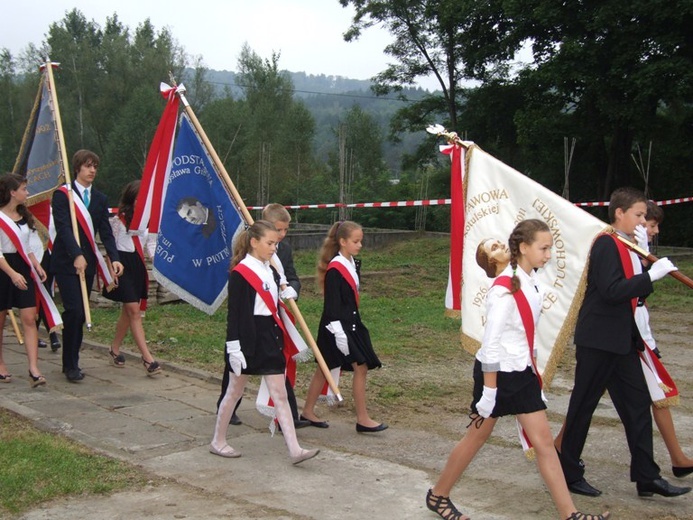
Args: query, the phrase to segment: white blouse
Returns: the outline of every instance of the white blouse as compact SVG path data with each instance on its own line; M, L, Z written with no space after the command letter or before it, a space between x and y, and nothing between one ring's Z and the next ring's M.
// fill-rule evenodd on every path
M17 226L19 236L24 246L24 248L27 253L32 252L30 245L30 239L32 234L34 234L38 237L36 230L31 230L27 223L19 224L15 223ZM4 232L0 231L0 257L3 257L3 254L17 253L18 252L12 241L10 239Z
M493 286L488 291L486 303L486 323L481 347L475 356L482 363L482 371L487 372L500 371L504 372L523 371L532 363L525 329L514 297L506 288L499 286ZM545 291L539 286L534 270L530 276L518 266L516 272L521 284L521 289L526 297L533 315L536 335L536 327L540 314ZM500 275L512 276L512 267L508 266Z
M129 231L120 218L116 215L109 218L110 223L116 243L117 250L131 253L136 251L132 236L139 236L144 250L149 258L153 258L156 246L156 234L149 234L146 230L140 231Z
M250 268L261 279L264 288L270 292L273 301L278 302L278 288L272 271L269 262L263 262L248 253L245 258L240 263ZM257 294L255 298L254 315L267 316L272 316L272 313L265 303L261 295Z

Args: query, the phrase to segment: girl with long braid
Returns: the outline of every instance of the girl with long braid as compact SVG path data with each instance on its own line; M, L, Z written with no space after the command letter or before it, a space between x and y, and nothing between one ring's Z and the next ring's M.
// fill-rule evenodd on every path
M426 499L426 506L445 520L469 520L453 504L449 496L452 488L491 434L498 418L507 415L515 415L535 450L538 468L562 520L605 520L611 516L608 512L601 515L589 515L577 511L567 487L553 443L538 375L535 371L532 356L535 329L540 315L544 293L535 276L535 270L543 267L550 260L553 241L549 228L544 221L531 219L519 222L509 237L510 263L495 281L488 292L486 306L486 323L481 347L477 353L473 373L474 383L471 422L465 435L453 449L435 486L429 490Z

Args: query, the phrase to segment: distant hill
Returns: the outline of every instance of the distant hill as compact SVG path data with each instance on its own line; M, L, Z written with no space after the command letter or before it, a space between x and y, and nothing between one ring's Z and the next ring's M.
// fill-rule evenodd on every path
M314 118L316 125L316 134L315 151L318 156L326 156L328 152L337 148L335 130L339 121L352 106L357 105L370 114L381 127L384 139L389 134L389 122L396 111L404 106L404 102L396 99L394 95L383 97L376 97L370 89L372 83L368 80L358 80L341 76L315 75L298 72L285 71L290 75L295 88L294 97L301 99ZM401 155L409 150L413 150L426 136L423 127L420 134L404 135L400 143L385 142L384 157L394 176L398 176L401 169ZM206 79L215 86L219 96L229 91L235 99L244 97L243 86L237 83L237 74L233 71L207 70ZM409 99L419 99L429 92L420 88L411 88L404 91Z

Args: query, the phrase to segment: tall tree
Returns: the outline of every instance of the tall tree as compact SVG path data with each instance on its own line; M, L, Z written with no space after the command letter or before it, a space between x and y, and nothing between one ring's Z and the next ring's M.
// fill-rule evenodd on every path
M313 163L309 152L314 132L314 122L301 102L293 99L293 84L287 72L279 70L279 53L273 53L270 59L263 59L246 44L242 49L238 62L238 78L245 91L245 104L248 116L241 131L244 148L242 161L246 169L243 174L248 179L255 177L259 204L270 202L288 203L294 200L296 191L295 180L298 175L306 179L312 173L308 167Z
M659 110L682 101L690 102L693 97L693 40L690 29L693 19L693 4L685 0L606 0L599 2L581 1L559 4L550 0L504 0L505 18L513 22L516 42L532 41L534 66L525 72L523 83L536 101L543 103L542 98L558 99L564 112L571 113L577 125L589 130L586 139L593 151L589 154L595 162L590 166L600 174L596 181L599 195L605 199L614 188L635 182L631 157L632 146L635 136L657 138L652 132Z

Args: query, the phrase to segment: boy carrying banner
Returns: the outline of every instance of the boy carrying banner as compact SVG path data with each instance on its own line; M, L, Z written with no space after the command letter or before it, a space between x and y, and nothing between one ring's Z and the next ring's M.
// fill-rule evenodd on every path
M74 208L78 224L79 242L77 242L72 225L68 186L64 185L54 192L51 202L56 233L51 258L51 271L54 275L63 303L63 337L62 370L69 382L81 381L84 377L79 365L79 352L83 336L83 326L86 319L79 276L85 276L87 291L91 289L96 272L108 287L113 281L104 259L97 246L95 236L97 232L111 261L114 274L118 277L123 271L109 221L109 211L106 195L96 190L93 185L99 163L99 156L88 150L79 150L73 156L72 167L75 178L70 187L73 193Z
M639 356L644 346L634 319L638 299L652 293L654 283L676 268L667 258L663 258L652 265L648 272L634 273L634 264L640 261L612 234L603 234L595 240L590 253L585 297L579 312L575 333L576 355L575 381L568 408L562 442L559 450L562 467L570 492L597 497L602 493L584 479L584 467L580 462L592 416L603 393L607 389L624 426L631 455L631 481L636 482L638 496L651 496L655 494L671 497L689 493L691 487L675 487L660 476L660 469L653 459L652 419L650 412L650 399ZM646 224L647 200L643 193L633 188L619 188L612 194L609 205L609 218L615 232L630 240L637 226Z

